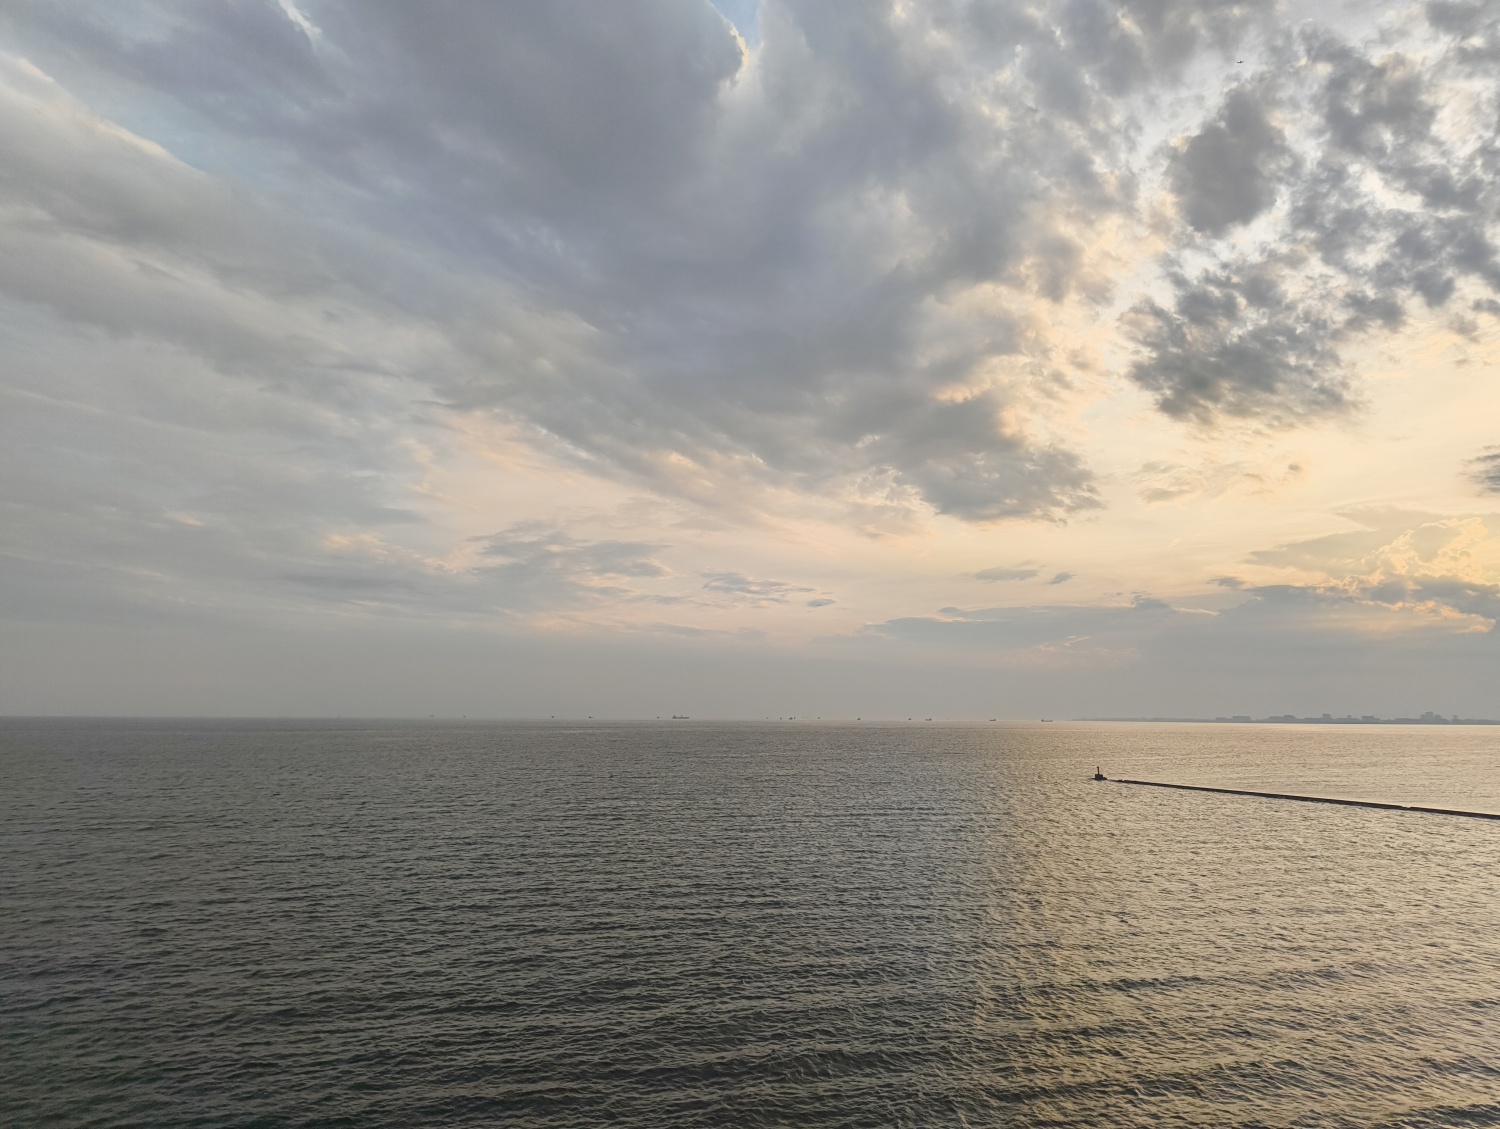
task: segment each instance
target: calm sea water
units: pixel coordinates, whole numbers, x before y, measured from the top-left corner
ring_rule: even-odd
[[[0,1124],[23,1126],[1500,1126],[1500,823],[1091,783],[1096,763],[1112,774],[1500,809],[1500,729],[1080,725],[947,727],[935,725],[42,722],[0,721]]]

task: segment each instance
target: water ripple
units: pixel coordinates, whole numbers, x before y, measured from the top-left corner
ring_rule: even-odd
[[[1500,900],[1496,896],[1500,827],[1421,815],[1126,789],[1087,781],[1097,762],[1123,775],[1492,808],[1494,736],[1480,732],[1131,727],[95,722],[0,721],[0,900],[0,1022],[5,1050],[0,1122],[36,1126],[1098,1126],[1500,1126]]]

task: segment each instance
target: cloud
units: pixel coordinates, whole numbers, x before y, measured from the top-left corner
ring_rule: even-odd
[[[1296,262],[1270,259],[1226,262],[1221,269],[1194,275],[1173,271],[1167,277],[1176,294],[1171,309],[1149,299],[1132,309],[1127,324],[1143,355],[1129,370],[1129,377],[1156,395],[1158,408],[1169,416],[1209,423],[1221,416],[1260,418],[1283,425],[1344,411],[1350,404],[1349,382],[1334,346],[1340,329],[1328,310],[1284,289]]]
[[[524,522],[480,540],[480,559],[474,570],[508,607],[558,609],[623,598],[652,598],[632,584],[671,576],[671,571],[652,557],[664,546],[640,542],[582,540],[542,523]]]
[[[1259,679],[1291,649],[1338,650],[1356,642],[1370,648],[1391,644],[1390,661],[1398,661],[1401,647],[1430,645],[1411,641],[1491,634],[1500,618],[1500,515],[1443,516],[1389,507],[1363,507],[1340,514],[1344,530],[1252,553],[1247,563],[1262,575],[1259,583],[1222,575],[1209,582],[1226,591],[1209,609],[1139,594],[1127,604],[1052,604],[1026,607],[944,608],[934,615],[902,617],[867,625],[853,638],[987,655],[1008,666],[1059,669],[1093,667],[1159,669],[1163,665],[1205,663],[1242,670]],[[1283,581],[1269,578],[1278,571],[1293,574]]]
[[[753,52],[709,4],[642,3],[583,20],[571,5],[467,7],[417,15],[399,2],[213,5],[159,3],[14,4],[4,31],[34,64],[8,120],[9,194],[32,218],[10,230],[8,292],[85,324],[186,349],[241,379],[284,382],[310,398],[354,404],[368,380],[411,379],[450,411],[504,417],[591,468],[673,496],[755,509],[777,490],[840,503],[926,509],[967,521],[1063,520],[1101,506],[1093,474],[1065,430],[1037,425],[1069,386],[1067,344],[1037,310],[1051,305],[1094,317],[1111,277],[1089,245],[1108,224],[1142,219],[1141,187],[1159,172],[1183,216],[1150,294],[1131,302],[1125,328],[1138,353],[1125,372],[1172,417],[1201,422],[1237,417],[1291,424],[1347,411],[1359,398],[1341,350],[1359,332],[1401,324],[1409,300],[1442,305],[1465,283],[1493,288],[1495,195],[1471,131],[1439,112],[1446,90],[1467,81],[1476,122],[1495,90],[1480,61],[1489,23],[1434,7],[1432,35],[1463,26],[1463,51],[1440,56],[1415,32],[1408,51],[1379,54],[1313,26],[1273,39],[1268,66],[1235,82],[1168,147],[1137,148],[1134,96],[1175,90],[1195,59],[1269,30],[1273,4],[868,6],[836,11],[774,0],[760,6]],[[183,150],[172,154],[69,100],[73,87],[118,92],[109,103]]]
[[[1082,408],[1131,381],[1177,421],[1301,424],[1347,413],[1362,401],[1350,349],[1429,310],[1498,311],[1495,20],[1489,7],[1439,3],[1393,13],[1382,29],[1338,35],[1310,21],[1279,31],[1276,4],[1160,1],[830,5],[764,0],[748,47],[708,3],[449,5],[430,10],[385,0],[197,4],[181,0],[16,0],[0,18],[0,332],[7,356],[1,461],[12,606],[33,615],[339,614],[604,618],[606,609],[828,607],[824,588],[729,569],[799,577],[801,565],[703,549],[687,563],[656,534],[572,521],[566,495],[581,479],[695,509],[700,522],[766,530],[806,516],[925,534],[961,523],[1077,520],[1102,508]],[[1290,582],[1357,605],[1487,614],[1490,582],[1450,551],[1440,567],[1397,565],[1449,528],[1436,518],[1269,549],[1246,567],[1306,569]],[[447,460],[478,432],[515,436],[555,492],[502,513],[445,493]],[[1145,607],[1010,616],[952,613],[870,633],[953,638],[1138,638]],[[1216,473],[1159,462],[1138,483],[1152,503],[1216,492]],[[1221,53],[1247,43],[1261,62],[1224,78]],[[978,580],[1038,579],[1039,564],[982,570]],[[1472,470],[1490,491],[1488,454]]]
[[[649,634],[658,634],[686,639],[705,640],[729,640],[749,642],[762,642],[767,637],[763,631],[747,628],[732,630],[703,628],[698,626],[667,623],[651,623],[636,629]]]
[[[943,608],[937,616],[904,617],[864,627],[863,634],[906,643],[932,644],[1006,651],[1018,651],[1043,648],[1051,652],[1069,650],[1092,659],[1104,654],[1122,655],[1179,613],[1162,601],[1138,595],[1129,605],[1053,605],[975,609]]]
[[[319,376],[395,368],[429,383],[432,398],[463,412],[496,414],[529,426],[587,464],[676,496],[728,498],[714,486],[733,481],[744,500],[762,487],[866,501],[871,491],[968,521],[1065,517],[1100,504],[1080,455],[1026,422],[1056,389],[1055,344],[1030,321],[1034,293],[1062,302],[1081,285],[1088,263],[1068,229],[1129,205],[1119,177],[1105,170],[1122,111],[1107,99],[1065,90],[1081,63],[1103,90],[1128,91],[1249,19],[1206,16],[1185,6],[1084,19],[1077,10],[966,12],[955,26],[941,10],[763,5],[753,57],[708,4],[641,3],[584,19],[571,6],[458,8],[417,16],[400,3],[202,6],[162,3],[17,4],[6,27],[14,43],[66,82],[107,84],[204,167],[171,174],[199,185],[188,208],[160,189],[168,162],[143,154],[135,193],[106,184],[121,162],[76,148],[76,171],[28,181],[29,202],[45,208],[48,270],[16,271],[23,300],[68,304],[71,318],[172,341],[245,374],[286,371],[316,395]],[[296,334],[250,333],[239,310],[207,310],[187,277],[175,288],[117,271],[86,305],[73,299],[67,277],[89,278],[85,260],[122,232],[135,252],[153,259],[190,248],[200,267],[236,284],[241,307],[299,292],[309,313],[336,294],[343,310],[425,339],[421,357],[357,348],[358,336],[315,324]],[[1020,44],[1051,61],[1015,73],[1016,91],[992,80]],[[1028,99],[1077,111],[1018,117]],[[264,214],[299,217],[277,230]]]
[[[1469,461],[1471,478],[1479,488],[1481,493],[1490,494],[1500,494],[1500,448],[1486,450],[1484,454],[1475,457]]]
[[[1437,109],[1454,83],[1468,82],[1476,122],[1495,92],[1480,63],[1490,22],[1430,6],[1433,33],[1465,35],[1458,53],[1424,54],[1434,39],[1379,56],[1315,26],[1282,36],[1265,69],[1231,86],[1204,120],[1191,122],[1165,156],[1133,151],[1125,97],[1148,87],[1172,88],[1198,51],[1228,49],[1270,18],[1273,4],[1005,5],[870,7],[836,13],[772,0],[759,15],[761,41],[751,55],[709,4],[644,3],[585,20],[571,6],[463,8],[417,17],[402,3],[209,6],[162,3],[15,4],[6,29],[17,45],[65,78],[115,84],[212,168],[186,207],[181,188],[163,192],[145,149],[131,162],[42,139],[18,147],[14,183],[83,243],[118,237],[154,253],[185,248],[255,289],[320,286],[367,306],[394,305],[432,329],[449,355],[423,368],[437,395],[457,407],[522,418],[585,457],[674,493],[720,475],[855,492],[883,475],[926,505],[966,520],[1061,519],[1099,503],[1080,455],[1022,422],[1048,390],[1058,345],[1032,323],[1031,302],[1067,300],[1090,269],[1078,233],[1136,209],[1136,182],[1159,160],[1189,229],[1166,259],[1162,293],[1135,304],[1128,326],[1142,353],[1128,373],[1179,418],[1270,417],[1284,423],[1346,410],[1351,400],[1339,344],[1366,327],[1399,324],[1409,297],[1441,305],[1464,277],[1494,287],[1495,192],[1484,177],[1484,150]],[[170,322],[127,300],[136,286],[113,280],[113,309],[97,301],[76,316],[167,336],[223,358],[242,351],[232,327],[183,310]],[[328,260],[315,238],[270,237],[256,200],[329,233],[359,231],[363,248]],[[418,252],[429,267],[405,286],[386,256]],[[1260,254],[1229,238],[1263,220],[1276,236]],[[61,263],[23,283],[38,291]]]
[[[708,591],[741,598],[741,602],[756,605],[787,603],[793,596],[814,591],[814,589],[777,580],[754,579],[737,572],[718,572],[706,574],[703,588]]]
[[[974,573],[974,578],[988,582],[1024,580],[1036,577],[1039,573],[1039,569],[1032,567],[1009,567],[997,566]]]
[[[1385,608],[1413,615],[1413,626],[1425,621],[1448,621],[1460,630],[1490,630],[1500,618],[1500,515],[1443,516],[1390,509],[1348,510],[1343,516],[1358,528],[1251,553],[1250,563],[1314,574],[1320,578],[1310,583],[1248,586],[1244,589],[1261,598],[1297,599]]]
[[[1213,119],[1177,144],[1168,173],[1191,234],[1176,241],[1163,259],[1166,295],[1136,302],[1124,323],[1139,352],[1127,375],[1154,395],[1163,413],[1202,423],[1245,417],[1285,427],[1345,412],[1358,401],[1343,350],[1370,333],[1398,329],[1416,309],[1438,308],[1465,294],[1481,308],[1500,287],[1500,262],[1496,255],[1500,200],[1486,128],[1500,106],[1500,82],[1483,45],[1495,39],[1495,22],[1428,5],[1429,28],[1407,25],[1402,48],[1364,47],[1314,25],[1283,36],[1265,73],[1230,91]],[[1445,38],[1462,25],[1465,37],[1461,50],[1448,51]]]
[[[1170,161],[1170,178],[1188,224],[1197,231],[1216,237],[1232,227],[1250,222],[1273,203],[1279,179],[1289,171],[1290,155],[1283,131],[1273,123],[1265,103],[1250,88],[1238,87],[1229,92],[1215,118],[1182,142]]]

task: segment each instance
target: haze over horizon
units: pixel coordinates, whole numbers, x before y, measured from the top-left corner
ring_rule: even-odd
[[[1500,2],[1481,0],[1383,4],[1066,0],[837,5],[768,1],[415,5],[373,0],[13,0],[0,11],[0,506],[0,714],[1041,717],[1270,714],[1500,717]]]

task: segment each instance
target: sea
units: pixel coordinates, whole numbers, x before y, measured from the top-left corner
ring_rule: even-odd
[[[74,720],[0,720],[0,1124],[10,1126],[275,1127],[1500,1126],[1500,821],[1095,783],[1092,774],[1500,811],[1500,727],[1088,724]]]

